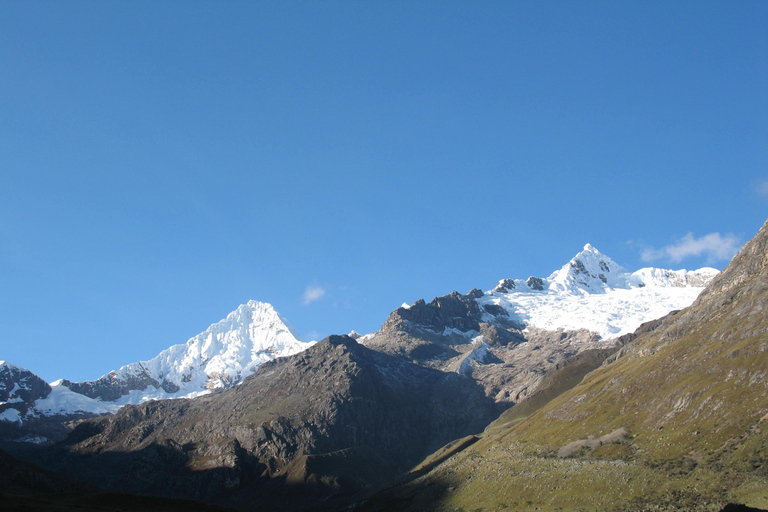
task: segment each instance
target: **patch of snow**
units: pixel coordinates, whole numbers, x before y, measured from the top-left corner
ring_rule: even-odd
[[[363,335],[359,338],[356,341],[361,344],[365,345],[366,342],[373,338],[376,334],[376,332],[372,332],[374,333],[370,333]]]
[[[472,340],[474,345],[476,345],[464,358],[456,371],[458,373],[465,375],[470,375],[472,371],[472,362],[474,361],[478,363],[484,363],[489,353],[490,345],[483,341],[482,336],[477,336]]]
[[[46,437],[33,434],[28,434],[24,436],[16,439],[15,438],[14,442],[19,442],[35,444],[41,445],[49,442],[50,440]]]
[[[19,411],[13,408],[9,408],[2,412],[0,412],[0,421],[13,422],[17,423],[21,423],[21,416]]]
[[[446,326],[441,334],[443,336],[458,336],[466,338],[473,338],[477,336],[478,332],[473,330],[465,332],[460,330],[456,328]]]
[[[45,398],[36,400],[34,407],[34,412],[44,415],[67,414],[71,414],[83,412],[97,414],[102,414],[115,412],[121,406],[108,402],[103,402],[72,391],[68,387],[61,385],[62,381],[58,380],[50,384],[51,388],[51,393]]]

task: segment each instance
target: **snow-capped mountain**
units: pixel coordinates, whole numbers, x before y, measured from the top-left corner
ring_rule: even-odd
[[[620,336],[633,333],[642,326],[690,305],[719,271],[708,268],[693,271],[647,268],[631,273],[589,244],[566,264],[546,278],[503,279],[491,290],[484,292],[476,288],[464,295],[454,292],[427,302],[422,299],[396,309],[378,331],[361,337],[359,341],[367,347],[383,352],[404,357],[430,367],[471,377],[499,402],[514,403],[525,399],[541,385],[546,375],[576,360],[582,374],[593,369],[627,341]]]
[[[0,421],[22,422],[27,419],[43,416],[77,414],[102,414],[115,411],[125,404],[135,404],[154,399],[191,397],[234,386],[253,373],[264,362],[303,351],[315,342],[305,342],[288,322],[269,304],[252,300],[240,306],[226,317],[185,343],[172,346],[150,360],[130,364],[90,382],[72,382],[62,379],[49,384],[30,371],[5,362],[0,362]]]
[[[585,329],[597,333],[604,339],[619,336],[633,331],[642,323],[665,315],[671,311],[681,309],[690,305],[708,282],[719,273],[715,268],[704,268],[693,271],[646,268],[631,273],[588,243],[581,252],[547,278],[530,277],[526,280],[504,279],[476,301],[482,306],[501,307],[510,317],[523,325],[552,330],[559,328],[570,330]]]
[[[0,420],[17,422],[34,406],[36,400],[47,397],[51,392],[51,387],[37,375],[26,369],[16,366],[4,361],[0,361]]]
[[[358,337],[362,343],[385,352],[425,355],[429,359],[441,353],[440,345],[466,345],[461,357],[449,363],[448,368],[466,374],[472,364],[486,363],[499,356],[497,346],[528,337],[522,329],[564,330],[571,331],[585,330],[600,336],[590,341],[578,341],[579,350],[602,347],[604,340],[634,331],[639,325],[690,305],[718,271],[709,267],[694,271],[647,268],[631,273],[587,243],[581,252],[547,278],[504,279],[493,289],[486,292],[475,290],[465,297],[455,293],[426,303],[422,300],[396,310],[378,333]],[[66,414],[114,412],[122,406],[157,399],[191,397],[234,386],[253,373],[264,362],[303,351],[310,346],[270,304],[251,300],[185,343],[172,346],[150,360],[129,364],[94,381],[84,382],[56,381],[49,385],[30,372],[6,363],[0,364],[0,420],[16,422],[31,417]],[[455,347],[439,357],[453,357],[457,352]],[[515,349],[516,358],[524,357],[523,350]],[[399,332],[411,333],[404,337],[391,335]]]
[[[152,359],[130,364],[107,374],[95,381],[76,383],[63,380],[62,384],[73,391],[92,398],[121,405],[139,403],[152,399],[191,397],[234,386],[253,373],[262,363],[280,357],[295,354],[311,346],[313,342],[306,342],[280,314],[270,304],[251,300],[185,343],[172,346]]]

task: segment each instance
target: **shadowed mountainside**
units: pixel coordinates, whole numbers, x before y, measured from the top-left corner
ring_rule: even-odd
[[[346,336],[332,336],[299,354],[265,364],[239,387],[190,400],[157,401],[123,408],[118,413],[84,422],[61,444],[39,460],[44,466],[114,491],[211,501],[248,510],[277,506],[297,509],[316,505],[321,500],[381,483],[404,471],[447,441],[479,431],[501,411],[469,377],[425,368],[366,348]]]

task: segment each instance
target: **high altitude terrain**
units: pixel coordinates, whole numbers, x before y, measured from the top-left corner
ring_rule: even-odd
[[[351,502],[355,494],[388,482],[446,443],[463,438],[470,440],[510,405],[543,402],[569,388],[635,338],[634,331],[650,331],[664,323],[653,320],[690,304],[718,271],[709,268],[692,272],[651,269],[629,272],[589,245],[549,278],[503,279],[493,290],[456,293],[400,307],[392,313],[379,331],[361,337],[333,336],[313,345],[297,339],[289,325],[268,305],[251,301],[199,336],[165,351],[153,360],[132,364],[90,383],[59,382],[30,401],[9,405],[19,428],[45,414],[38,405],[58,393],[63,403],[74,398],[113,408],[114,414],[69,424],[67,428],[77,427],[67,438],[49,448],[23,448],[30,443],[5,443],[10,450],[27,460],[111,491],[200,500],[249,510],[273,506],[283,509],[332,508]],[[197,398],[147,401],[170,396]]]
[[[359,507],[363,510],[651,510],[717,511],[730,501],[768,509],[768,251],[768,222],[687,310],[665,319],[654,331],[641,335],[576,386],[537,410],[524,402],[504,413],[474,444],[448,458],[435,456],[425,464],[428,474],[413,473],[414,481],[382,493]]]

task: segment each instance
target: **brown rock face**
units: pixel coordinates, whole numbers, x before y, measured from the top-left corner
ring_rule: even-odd
[[[167,400],[126,407],[114,414],[81,424],[45,463],[70,475],[113,490],[161,496],[209,500],[253,510],[258,505],[295,507],[307,500],[353,491],[381,482],[409,468],[427,454],[450,440],[481,430],[500,410],[470,378],[421,367],[398,358],[367,349],[348,336],[331,336],[301,354],[264,364],[257,373],[233,389],[191,400]],[[304,494],[294,494],[298,485]]]

